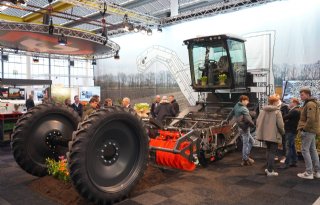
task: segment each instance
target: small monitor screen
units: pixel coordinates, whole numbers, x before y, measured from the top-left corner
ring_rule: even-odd
[[[8,88],[0,88],[0,99],[7,99],[8,97]]]
[[[24,100],[25,98],[25,90],[22,88],[17,88],[9,87],[8,98],[11,99],[15,99]]]

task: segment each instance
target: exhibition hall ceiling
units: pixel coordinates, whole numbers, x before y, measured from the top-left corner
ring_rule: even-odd
[[[36,23],[49,23],[51,18],[53,24],[56,25],[98,33],[105,31],[109,36],[127,33],[129,33],[128,29],[124,31],[124,19],[135,27],[156,29],[181,22],[228,12],[272,2],[277,0],[115,0],[111,1],[99,0],[65,0],[61,1],[51,0],[0,0],[0,20],[5,21],[10,21]],[[107,12],[103,16],[103,10]],[[105,18],[105,24],[103,21]]]

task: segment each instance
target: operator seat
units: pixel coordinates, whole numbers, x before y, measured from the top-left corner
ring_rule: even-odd
[[[226,72],[228,73],[229,66],[228,57],[226,56],[221,56],[218,62],[218,68],[219,72]]]

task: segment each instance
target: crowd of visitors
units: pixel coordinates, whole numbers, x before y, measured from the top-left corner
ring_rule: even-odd
[[[154,118],[156,120],[160,123],[167,117],[174,117],[178,115],[179,111],[179,105],[173,94],[168,97],[163,95],[162,99],[160,95],[157,95],[154,100],[154,101],[151,105],[151,109],[149,115],[150,118]],[[80,101],[78,95],[74,95],[74,103],[71,104],[71,100],[69,98],[65,99],[65,105],[73,108],[79,115],[83,119],[90,114],[95,110],[100,108],[100,97],[97,95],[92,96],[88,104],[85,107]],[[122,107],[127,108],[134,108],[131,104],[130,98],[125,97],[119,102]],[[106,108],[114,105],[111,98],[107,98],[103,101],[102,108]]]
[[[320,169],[319,158],[316,146],[316,137],[320,132],[320,105],[318,101],[312,97],[310,89],[305,87],[300,90],[300,97],[304,104],[300,107],[299,99],[295,98],[291,98],[289,106],[284,105],[281,101],[279,95],[271,95],[268,99],[268,105],[263,107],[259,114],[255,126],[253,122],[247,107],[250,99],[246,96],[241,96],[238,103],[235,106],[224,123],[228,123],[233,117],[239,128],[240,134],[243,142],[242,159],[241,166],[250,166],[254,164],[254,160],[250,158],[250,151],[254,140],[250,133],[250,127],[256,126],[256,139],[266,143],[266,165],[265,174],[268,176],[277,176],[280,174],[276,171],[275,162],[281,153],[278,150],[278,145],[282,143],[282,153],[283,157],[281,161],[283,164],[278,168],[285,169],[297,166],[297,155],[295,145],[295,139],[297,135],[301,135],[302,146],[301,151],[305,164],[305,172],[296,174],[299,178],[309,179],[320,178]]]

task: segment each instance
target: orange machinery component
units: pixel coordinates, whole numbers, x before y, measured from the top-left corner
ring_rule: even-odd
[[[193,171],[196,167],[194,163],[185,158],[179,154],[175,154],[175,153],[157,150],[156,151],[156,164],[163,166],[179,169],[189,171]],[[159,136],[154,139],[150,139],[149,145],[153,147],[158,147],[162,148],[171,149],[173,150],[176,144],[177,139],[180,137],[180,133],[177,131],[169,131],[159,130]],[[177,149],[181,150],[186,147],[190,145],[190,142],[182,142],[180,146]],[[185,155],[190,155],[190,151],[189,150],[185,150]]]

